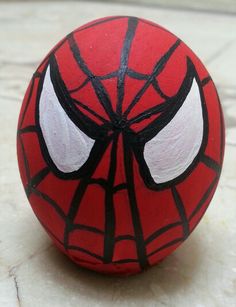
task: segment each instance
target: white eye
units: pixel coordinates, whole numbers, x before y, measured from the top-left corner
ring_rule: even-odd
[[[200,149],[203,137],[203,119],[201,99],[198,85],[195,79],[194,79],[190,90],[183,104],[174,117],[158,134],[145,144],[144,151],[144,157],[153,179],[157,184],[169,181],[179,176],[190,166]]]
[[[62,107],[58,99],[54,90],[50,75],[50,66],[48,66],[45,76],[42,90],[39,103],[39,124],[51,159],[59,170],[66,173],[72,172],[77,170],[85,163],[88,158],[95,141],[89,137],[76,126],[68,116]]]

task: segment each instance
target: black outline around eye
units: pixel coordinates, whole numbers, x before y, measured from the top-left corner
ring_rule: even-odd
[[[92,169],[95,164],[97,164],[102,157],[106,149],[110,142],[111,137],[107,137],[107,129],[104,127],[97,124],[77,109],[69,95],[64,83],[60,76],[55,58],[52,56],[49,63],[44,70],[43,74],[40,79],[38,91],[37,96],[37,103],[35,116],[36,120],[36,128],[38,132],[39,140],[40,145],[43,156],[45,160],[50,167],[54,174],[63,179],[77,179],[84,176]],[[86,161],[78,170],[66,173],[58,169],[58,168],[52,159],[49,152],[40,126],[39,117],[39,104],[43,86],[46,72],[49,65],[53,65],[53,69],[50,69],[51,80],[54,88],[54,90],[59,102],[68,116],[71,121],[90,138],[95,139],[95,142]]]
[[[205,99],[200,79],[199,78],[194,66],[189,58],[187,58],[187,73],[179,91],[174,98],[170,98],[173,100],[173,104],[170,104],[170,107],[162,113],[159,117],[138,133],[139,140],[133,142],[133,151],[137,161],[139,165],[139,171],[147,187],[153,190],[160,190],[168,188],[184,180],[191,172],[204,155],[204,152],[207,144],[208,136],[208,119],[206,106]],[[196,156],[192,162],[184,172],[175,178],[171,180],[161,183],[156,183],[152,177],[150,171],[144,158],[144,147],[146,143],[154,137],[158,132],[162,130],[175,115],[178,111],[182,105],[186,98],[191,88],[192,83],[194,78],[197,83],[200,94],[202,110],[203,120],[203,136],[200,148]],[[175,106],[174,107],[172,111],[171,105]],[[132,141],[133,138],[129,139]]]

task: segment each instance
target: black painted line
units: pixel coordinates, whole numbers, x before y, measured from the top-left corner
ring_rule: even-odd
[[[100,160],[104,153],[110,143],[110,139],[104,144],[103,148],[98,148],[99,152],[94,151],[94,156],[93,165],[91,165],[90,169],[87,170],[87,175],[82,178],[77,187],[73,196],[70,206],[69,211],[66,217],[66,225],[64,233],[64,244],[65,248],[67,248],[69,239],[69,234],[71,230],[72,228],[73,230],[73,223],[76,216],[79,210],[80,204],[85,193],[87,188],[92,180],[91,177],[92,176],[100,161]]]
[[[182,222],[183,230],[183,239],[187,238],[189,234],[189,225],[185,209],[183,202],[180,195],[175,186],[174,185],[171,189],[172,193],[175,203],[177,209]]]
[[[121,190],[126,189],[127,189],[127,184],[126,183],[122,183],[113,187],[113,193],[115,193]]]
[[[20,144],[22,151],[24,165],[26,173],[27,181],[29,184],[30,180],[30,170],[28,160],[26,154],[25,149],[22,138],[20,137],[22,136],[18,136],[18,140],[20,143]]]
[[[33,76],[33,79],[32,77],[30,88],[28,97],[26,103],[21,119],[19,126],[21,128],[22,125],[26,114],[27,108],[28,110],[29,103],[30,103],[33,92],[35,82],[35,78],[37,77]]]
[[[109,123],[108,121],[98,114],[93,110],[86,105],[79,101],[75,99],[72,99],[74,103],[90,113],[91,114],[100,120],[104,123]]]
[[[109,264],[112,260],[114,250],[115,238],[115,225],[116,223],[114,206],[113,189],[115,178],[117,166],[117,147],[119,134],[118,134],[114,137],[110,156],[110,164],[107,182],[107,187],[105,195],[105,225],[104,248],[104,262]]]
[[[202,86],[204,87],[206,85],[212,80],[210,76],[209,76],[205,78],[201,81]]]
[[[47,167],[46,167],[42,169],[32,178],[31,178],[29,186],[34,188],[38,186],[45,178],[50,172],[50,169]]]
[[[118,76],[118,71],[113,71],[115,72],[112,72],[108,74],[100,76],[95,76],[95,78],[97,78],[101,80],[106,80],[114,78]]]
[[[34,132],[32,133],[37,133],[37,129],[36,126],[31,125],[29,126],[28,126],[24,128],[19,129],[18,132],[20,134],[29,133]]]
[[[118,264],[122,264],[125,263],[123,264],[128,263],[138,263],[138,260],[136,259],[126,258],[128,259],[122,259],[111,262],[113,263]]]
[[[90,251],[85,249],[78,246],[72,245],[68,245],[67,248],[67,250],[76,250],[86,254],[95,258],[99,260],[103,261],[103,257],[100,256],[94,253],[90,252]]]
[[[97,97],[108,116],[111,120],[115,118],[115,116],[109,96],[100,80],[94,76],[94,74],[90,71],[88,67],[82,58],[80,52],[78,45],[77,45],[75,40],[73,34],[72,34],[68,36],[68,40],[70,48],[75,59],[77,63],[81,69],[88,77],[91,81],[91,83],[93,87]]]
[[[145,127],[138,133],[140,138],[146,141],[146,142],[151,139],[160,131],[171,121],[182,106],[185,101],[188,94],[191,89],[194,78],[196,73],[193,64],[189,58],[187,58],[187,72],[185,77],[178,92],[175,96],[170,97],[165,103],[167,105],[164,112],[150,123],[149,125]]]
[[[221,166],[213,159],[205,154],[203,156],[202,154],[201,160],[206,166],[210,168],[216,172],[216,174],[219,174],[221,170]]]
[[[136,241],[136,245],[138,258],[141,269],[142,269],[146,268],[149,264],[147,258],[142,228],[136,197],[134,183],[133,163],[132,156],[132,151],[128,140],[124,134],[123,140],[124,142],[124,160],[126,179],[128,189],[128,193],[130,208],[132,219],[134,230]]]
[[[58,204],[52,199],[49,196],[33,187],[31,187],[31,192],[36,195],[40,198],[47,202],[57,213],[64,221],[66,217],[65,214]]]
[[[127,122],[129,126],[135,123],[137,123],[145,119],[149,118],[154,115],[162,112],[167,110],[170,106],[172,102],[173,101],[169,100],[165,102],[150,108],[147,110],[146,110],[140,114],[134,117],[127,121]]]
[[[104,127],[103,127],[95,122],[89,117],[82,112],[75,104],[74,100],[69,93],[63,80],[59,70],[58,64],[55,57],[53,55],[50,59],[50,75],[54,90],[60,104],[72,122],[81,130],[90,137],[96,139],[100,131],[101,132],[106,133]],[[40,133],[41,138],[43,144],[44,140]],[[38,121],[39,123],[39,118]]]
[[[141,98],[149,86],[152,82],[154,78],[158,76],[164,68],[169,59],[180,44],[182,42],[178,39],[169,49],[158,61],[154,67],[152,74],[149,77],[142,88],[141,88],[132,101],[124,113],[124,117],[127,117],[130,112],[133,108],[138,102]]]
[[[216,182],[217,183],[219,176],[216,176],[215,178],[209,186],[208,188],[199,202],[191,214],[189,218],[190,221],[198,212],[202,207],[206,201],[208,197],[212,191],[215,186]]]
[[[217,90],[214,84],[215,83],[213,83],[217,96],[219,110],[220,112],[220,158],[221,166],[222,168],[224,153],[225,136],[224,124],[224,120],[222,107],[220,101],[219,95]]]
[[[138,23],[138,19],[134,17],[132,17],[128,19],[128,27],[125,38],[122,50],[121,52],[120,65],[118,73],[117,90],[118,94],[116,111],[118,115],[121,115],[122,111],[122,105],[124,97],[125,82],[125,78],[128,66],[129,55],[131,47],[132,42],[135,35],[136,30]]]
[[[81,224],[73,224],[71,227],[71,233],[74,230],[86,230],[84,231],[92,232],[98,234],[104,235],[104,231],[101,230],[95,227],[87,225]]]
[[[152,81],[152,85],[155,90],[160,96],[162,98],[167,99],[170,97],[166,95],[165,95],[160,88],[160,87],[156,79],[154,78]]]
[[[80,205],[82,199],[89,184],[89,182],[88,178],[84,178],[84,179],[80,181],[75,192],[71,202],[70,207],[68,214],[66,218],[66,225],[64,235],[64,246],[67,250],[69,238],[69,234],[73,226],[73,222],[74,220]]]
[[[176,244],[183,241],[185,239],[183,238],[178,238],[174,240],[173,240],[170,242],[166,244],[165,244],[159,248],[148,254],[148,258],[149,257],[163,250]]]
[[[135,241],[136,240],[134,236],[132,235],[120,235],[116,237],[115,240],[117,242],[125,240],[130,240]]]
[[[127,68],[127,75],[132,78],[134,79],[141,80],[146,80],[148,79],[150,75],[146,74],[144,74],[137,72],[130,68]]]
[[[83,83],[79,86],[78,86],[75,88],[68,91],[71,95],[72,94],[79,91],[81,89],[91,80],[88,78],[86,78]]]
[[[36,78],[40,78],[41,77],[41,73],[37,71],[32,75]]]
[[[178,226],[182,225],[182,222],[175,222],[177,223],[173,223],[165,226],[159,229],[153,233],[145,240],[145,244],[147,245],[157,238],[158,237],[169,230]]]
[[[90,178],[89,183],[90,184],[96,184],[100,186],[106,190],[107,188],[107,180],[106,180],[102,178]]]

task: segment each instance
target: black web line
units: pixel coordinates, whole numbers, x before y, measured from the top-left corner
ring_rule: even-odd
[[[110,119],[112,120],[115,118],[115,114],[112,108],[112,105],[108,94],[105,89],[105,88],[98,78],[95,77],[86,64],[82,58],[80,52],[78,45],[77,45],[75,40],[73,34],[72,34],[68,36],[68,40],[70,48],[75,59],[77,63],[81,69],[88,77],[91,81],[91,83],[93,87],[97,97],[100,103],[104,109]]]
[[[71,202],[69,211],[66,217],[66,222],[64,234],[64,245],[65,249],[67,249],[69,245],[69,235],[71,231],[73,228],[73,223],[77,213],[79,209],[80,204],[83,197],[89,184],[89,178],[83,178],[79,183],[76,189],[73,197]]]
[[[37,129],[36,126],[32,125],[31,125],[27,126],[28,127],[18,129],[18,134],[32,133],[33,132],[37,133]]]
[[[118,73],[118,71],[113,71],[115,72],[107,73],[109,74],[98,76],[100,75],[94,75],[94,77],[92,78],[96,78],[100,80],[107,80],[112,78],[117,77]],[[89,77],[87,77],[82,84],[76,87],[75,88],[68,91],[71,95],[72,94],[79,91],[80,90],[88,84],[91,80]]]
[[[169,49],[158,61],[154,67],[152,74],[149,77],[142,88],[139,91],[130,104],[122,116],[127,117],[130,112],[133,108],[138,102],[141,98],[151,83],[152,83],[153,79],[157,77],[161,72],[164,68],[167,62],[178,46],[180,45],[181,41],[178,39]]]
[[[65,84],[60,74],[58,64],[54,55],[50,59],[50,75],[53,86],[58,100],[65,112],[74,123],[77,126],[85,133],[92,138],[98,137],[98,133],[101,137],[104,132],[106,134],[107,130],[104,126],[98,124],[89,117],[82,112],[80,108],[75,105],[75,102],[68,92]],[[39,133],[42,145],[45,148],[43,152],[47,152],[47,150],[42,133]],[[37,113],[36,115],[38,126],[40,126],[39,121],[39,117]],[[48,159],[51,159],[49,155],[48,154]],[[42,88],[42,83],[41,86]]]
[[[30,170],[28,160],[26,154],[25,148],[23,142],[23,141],[20,135],[18,136],[18,140],[20,143],[21,148],[23,157],[23,161],[26,174],[27,182],[28,184],[30,181]]]
[[[178,226],[182,225],[182,222],[177,222],[175,223],[169,224],[159,229],[153,233],[145,240],[145,244],[147,245],[157,238],[158,237],[163,234],[169,230]]]
[[[31,187],[31,192],[47,202],[48,203],[49,203],[51,207],[53,207],[59,216],[64,220],[65,220],[66,216],[65,214],[59,205],[50,197],[46,194],[33,187]]]
[[[86,254],[95,258],[101,261],[103,261],[103,257],[99,256],[99,255],[92,252],[88,250],[76,245],[77,246],[73,245],[68,245],[66,249],[69,250],[76,250]]]
[[[132,263],[137,263],[138,262],[137,259],[122,259],[118,260],[112,262],[115,264],[119,264]]]
[[[107,181],[103,178],[90,178],[89,183],[90,184],[95,184],[99,185],[106,190],[107,186]]]
[[[117,106],[116,111],[118,115],[121,115],[122,111],[122,105],[124,97],[125,79],[126,74],[128,65],[129,55],[131,47],[132,42],[135,35],[136,30],[138,23],[138,19],[134,17],[132,17],[128,19],[128,27],[125,38],[122,50],[121,52],[120,65],[118,73],[117,88],[118,93]]]
[[[50,169],[47,167],[46,167],[42,169],[33,177],[31,178],[30,179],[27,186],[26,185],[25,190],[27,197],[29,197],[29,196],[32,191],[32,187],[35,188],[43,181],[50,172]]]
[[[75,230],[82,230],[95,233],[98,234],[104,235],[104,231],[101,230],[95,227],[83,224],[73,224],[71,227],[71,232]]]
[[[187,72],[184,79],[178,92],[175,96],[170,97],[165,103],[157,106],[158,107],[159,106],[164,108],[164,105],[167,104],[165,111],[160,116],[155,119],[147,126],[140,131],[139,132],[139,137],[140,139],[149,140],[155,136],[159,131],[165,127],[176,114],[179,110],[183,104],[191,88],[193,81],[196,72],[195,72],[193,64],[189,58],[187,58]]]
[[[103,122],[103,123],[108,124],[109,122],[104,118],[98,114],[90,108],[81,102],[75,99],[72,99],[74,103],[90,113],[91,114]]]
[[[124,240],[130,240],[135,241],[136,240],[134,236],[132,235],[120,235],[116,237],[115,240],[117,242]]]
[[[201,158],[201,162],[203,162],[206,166],[210,168],[216,172],[216,174],[219,174],[221,170],[221,166],[213,159],[205,154],[203,154]]]
[[[148,79],[150,75],[146,74],[144,74],[137,72],[130,68],[127,68],[127,70],[126,74],[130,77],[134,79],[141,80],[146,80]]]
[[[118,73],[118,71],[113,71],[115,72],[107,73],[109,74],[98,76],[100,75],[94,75],[93,78],[96,78],[100,80],[107,80],[112,78],[117,77]],[[71,95],[72,94],[79,91],[80,90],[88,84],[91,80],[91,78],[87,77],[82,84],[68,91]]]
[[[40,75],[35,73],[32,78],[30,87],[29,91],[29,95],[28,95],[26,103],[22,116],[19,126],[21,129],[25,116],[25,115],[27,111],[29,104],[31,100],[34,88],[35,80],[35,79],[40,77]]]
[[[94,257],[94,258],[102,261],[103,260],[102,257],[94,253],[90,252],[90,251],[78,246],[70,245],[66,248],[69,250],[76,250],[90,256]],[[37,215],[37,218],[42,225],[50,236],[52,237],[59,243],[63,246],[64,246],[63,242],[56,236],[55,235],[42,221]]]
[[[71,94],[72,94],[79,91],[81,89],[90,82],[90,78],[87,77],[81,85],[76,87],[76,88],[69,90],[67,91]]]
[[[167,110],[170,106],[172,104],[172,100],[168,100],[170,101],[164,102],[162,103],[153,107],[152,107],[145,111],[143,113],[136,116],[127,121],[127,122],[129,126],[135,123],[137,123],[143,120],[151,117],[152,116]]]
[[[221,172],[221,167],[223,160],[223,140],[224,136],[223,125],[223,116],[219,98],[217,91],[215,87],[214,82],[213,85],[215,89],[217,95],[219,108],[220,110],[220,114],[221,126],[220,124],[221,133],[220,140],[221,138],[220,153],[220,164],[219,164],[212,158],[208,156],[204,153],[201,158],[201,162],[202,162],[208,167],[215,171],[216,175],[206,191],[205,192],[190,216],[189,219],[190,220],[199,212],[205,203],[207,199],[216,185],[219,179]],[[201,81],[202,85],[203,86],[207,84],[212,80],[210,76],[209,76]]]
[[[124,135],[123,139],[124,143],[124,161],[126,178],[128,189],[128,194],[129,200],[132,219],[134,230],[136,241],[136,245],[138,258],[141,269],[145,268],[149,265],[146,253],[146,248],[145,246],[143,234],[141,222],[138,209],[135,191],[134,184],[133,162],[132,159],[132,151],[127,136]]]
[[[224,127],[224,121],[222,107],[220,101],[219,95],[214,83],[213,84],[214,88],[216,92],[218,103],[219,110],[220,114],[220,162],[221,166],[223,164],[224,148],[224,140],[225,136]],[[220,177],[220,174],[219,175]]]
[[[102,150],[100,147],[101,151],[94,161],[93,165],[90,169],[86,176],[83,177],[79,183],[77,189],[76,189],[73,197],[71,202],[69,211],[66,217],[66,225],[64,235],[64,244],[65,248],[67,248],[69,239],[69,235],[71,230],[72,227],[73,229],[73,223],[75,218],[78,213],[81,201],[85,194],[86,190],[90,183],[91,177],[100,161],[100,157],[103,156],[104,153],[106,149],[110,143],[111,139],[107,139],[109,140],[104,144],[104,146]]]
[[[115,72],[107,73],[109,74],[98,76],[100,75],[98,75],[94,77],[100,80],[107,80],[118,76],[118,71],[113,71]]]
[[[114,194],[119,191],[125,189],[127,189],[127,184],[126,183],[123,183],[119,184],[113,187],[113,192]]]
[[[165,249],[174,245],[183,241],[185,239],[181,237],[182,238],[177,238],[163,245],[159,248],[155,249],[155,250],[148,254],[148,257],[152,256],[157,253]]]
[[[215,186],[218,180],[219,176],[217,175],[214,180],[213,180],[204,194],[191,214],[189,218],[189,221],[195,216],[205,203],[210,194]]]
[[[156,79],[155,78],[151,81],[153,82],[151,83],[156,92],[160,95],[161,98],[167,99],[170,97],[166,95],[165,95],[162,90],[161,90],[159,85]]]
[[[202,86],[204,87],[206,85],[212,80],[210,76],[209,76],[205,78],[201,81]]]
[[[175,203],[177,210],[182,222],[183,230],[183,239],[187,238],[189,234],[189,225],[186,213],[185,208],[180,195],[175,186],[174,185],[171,189],[173,198],[174,198]]]
[[[107,182],[107,187],[105,195],[105,225],[104,248],[104,262],[107,263],[111,262],[112,260],[114,250],[115,238],[115,222],[116,224],[115,215],[114,205],[113,192],[113,188],[115,179],[117,164],[117,147],[118,139],[119,135],[117,133],[114,137],[111,151],[109,172]]]

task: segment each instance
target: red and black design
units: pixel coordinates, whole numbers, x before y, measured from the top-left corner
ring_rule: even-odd
[[[212,80],[201,62],[186,45],[165,29],[151,22],[133,17],[117,16],[103,19],[90,23],[72,32],[55,47],[39,66],[32,79],[25,96],[19,120],[17,142],[19,166],[22,180],[28,198],[36,215],[57,246],[74,261],[85,267],[105,273],[129,274],[136,273],[149,266],[159,262],[185,240],[198,223],[207,208],[217,186],[223,159],[224,145],[224,126],[222,113],[216,90]],[[189,93],[194,78],[197,82],[200,92],[203,120],[203,139],[198,153],[190,165],[182,174],[171,180],[157,184],[153,179],[143,154],[145,144],[161,131],[175,116]],[[39,103],[46,72],[48,68],[55,93],[61,106],[68,117],[82,132],[95,141],[87,160],[79,169],[71,172],[62,172],[53,162],[44,139],[39,120]]]

